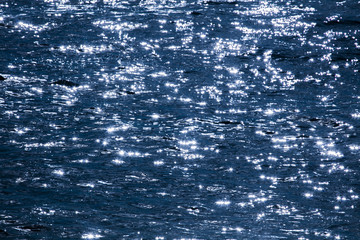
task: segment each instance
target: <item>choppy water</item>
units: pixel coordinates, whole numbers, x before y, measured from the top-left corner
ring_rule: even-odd
[[[360,41],[360,2],[356,0],[326,1],[241,0],[237,2],[160,0],[139,1],[101,0],[58,0],[10,1],[0,1],[0,92],[0,239],[7,239],[315,239],[360,239],[359,183],[360,143],[360,80],[359,75]]]

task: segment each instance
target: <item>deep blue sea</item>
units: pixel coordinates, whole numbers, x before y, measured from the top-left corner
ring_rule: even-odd
[[[352,0],[126,0],[0,0],[0,239],[142,239],[146,240],[189,239],[233,239],[360,240],[360,0]]]

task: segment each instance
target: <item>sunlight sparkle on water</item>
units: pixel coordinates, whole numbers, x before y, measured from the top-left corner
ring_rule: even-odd
[[[353,151],[357,151],[360,150],[360,145],[352,144],[350,146],[349,144],[349,149]]]
[[[118,155],[125,157],[143,157],[149,155],[147,154],[142,154],[136,151],[129,151],[119,150],[118,153]]]
[[[311,193],[306,193],[303,195],[307,198],[312,198],[313,196],[313,194]]]
[[[160,115],[155,113],[151,115],[151,118],[155,120],[159,119],[160,117]]]
[[[64,176],[65,173],[64,170],[60,169],[56,170],[55,171],[54,169],[53,174],[60,176]]]
[[[217,203],[215,204],[222,206],[227,206],[231,204],[232,203],[228,200],[219,200],[215,202]]]
[[[19,21],[15,27],[20,29],[34,31],[36,33],[41,32],[39,31],[43,31],[50,28],[48,25],[49,24],[42,25],[44,26],[39,26],[31,24],[32,23],[27,23],[20,21],[20,23]]]
[[[129,129],[130,127],[129,125],[123,124],[122,126],[116,127],[112,126],[107,128],[106,131],[109,133],[113,133],[119,131],[125,131]]]
[[[158,160],[153,162],[155,166],[159,166],[164,165],[164,161]]]
[[[165,77],[168,75],[164,72],[156,72],[158,73],[153,73],[149,75],[153,77],[155,78],[160,77]]]
[[[83,234],[81,238],[84,239],[98,239],[103,237],[102,235],[95,233],[85,233],[87,234]]]
[[[145,24],[138,23],[124,22],[118,22],[106,20],[98,20],[100,21],[95,21],[93,24],[96,26],[102,27],[102,28],[107,30],[120,32],[125,31],[130,31],[139,28],[145,28],[149,27]]]
[[[120,165],[125,163],[125,161],[119,159],[116,159],[112,160],[113,163],[117,165]]]
[[[351,114],[352,117],[358,119],[360,118],[360,113],[356,112],[358,113],[355,113]]]

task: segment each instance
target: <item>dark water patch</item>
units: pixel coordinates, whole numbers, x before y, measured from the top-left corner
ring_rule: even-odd
[[[15,26],[7,24],[3,23],[0,23],[0,27],[8,28],[12,28]]]
[[[0,229],[0,235],[4,237],[7,236],[9,236],[9,234],[6,230]]]
[[[51,229],[48,227],[43,225],[39,225],[35,224],[33,225],[29,225],[19,226],[19,230],[20,229],[27,231],[36,232],[44,231],[48,231]]]
[[[196,16],[202,15],[202,13],[201,12],[193,11],[189,14]]]
[[[65,80],[59,80],[52,83],[53,84],[62,86],[71,87],[77,87],[80,85],[71,81]]]
[[[135,95],[136,93],[134,91],[124,90],[119,90],[118,93],[120,95]]]
[[[239,3],[236,1],[205,1],[206,4],[211,5],[220,5],[224,4],[235,5]]]
[[[325,21],[322,23],[326,26],[338,26],[347,27],[347,26],[354,27],[352,26],[358,27],[360,25],[360,21],[356,20],[346,19],[335,19],[337,20]]]
[[[276,60],[277,61],[295,61],[299,62],[300,61],[307,62],[310,58],[309,56],[297,55],[295,55],[291,49],[287,50],[280,50],[274,51],[271,55],[272,59]]]
[[[242,122],[238,122],[225,120],[223,121],[218,122],[218,124],[229,125],[233,125],[244,124]]]

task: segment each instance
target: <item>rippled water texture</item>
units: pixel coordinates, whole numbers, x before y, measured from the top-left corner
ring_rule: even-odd
[[[359,75],[360,41],[360,2],[356,0],[326,1],[241,0],[237,1],[121,0],[2,0],[0,4],[0,213],[0,239],[302,239],[360,239],[360,166],[360,80]]]

